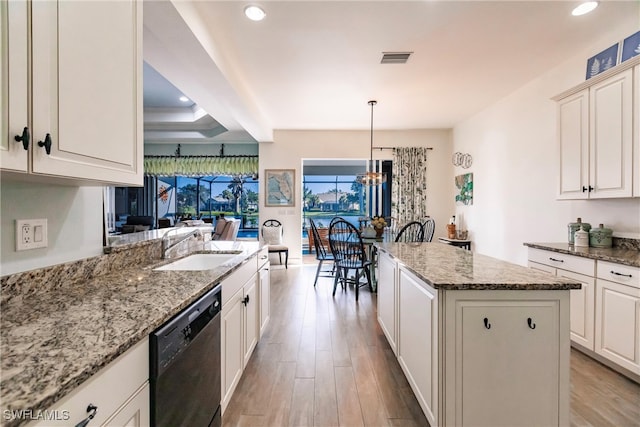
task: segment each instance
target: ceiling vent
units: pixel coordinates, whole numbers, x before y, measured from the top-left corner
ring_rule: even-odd
[[[384,52],[381,60],[381,64],[402,64],[406,63],[409,57],[413,52]]]

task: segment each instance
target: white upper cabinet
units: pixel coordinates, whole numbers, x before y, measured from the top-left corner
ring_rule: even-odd
[[[9,1],[1,1],[0,6],[0,36],[1,40],[0,97],[2,103],[0,117],[0,127],[1,131],[0,144],[0,168],[10,170],[26,172],[28,165],[28,145],[30,145],[28,123],[28,59],[27,54],[28,32],[27,19],[28,11],[26,2]],[[15,140],[17,134],[21,139],[24,131],[25,135],[25,142]]]
[[[640,65],[633,68],[634,80],[633,84],[634,89],[633,94],[634,111],[633,128],[633,169],[634,173],[633,192],[633,197],[640,197]]]
[[[639,60],[633,59],[554,98],[557,102],[558,108],[559,178],[558,199],[585,199],[630,197],[640,195],[640,164],[638,148],[634,149],[639,143],[635,141],[633,128],[638,129],[638,113],[634,111],[634,93],[638,91],[638,83],[634,81],[634,73],[638,74],[638,67],[632,68]]]
[[[583,90],[558,102],[558,119],[559,123],[558,130],[560,168],[559,191],[559,199],[572,199],[586,197],[589,184],[589,149],[588,126],[588,105],[589,99],[588,90]]]
[[[31,8],[31,66],[23,70],[24,76],[31,74],[31,124],[17,124],[9,132],[9,145],[14,133],[28,126],[32,139],[30,146],[31,160],[30,168],[20,168],[32,174],[71,178],[84,183],[110,183],[142,186],[142,146],[142,1],[41,1],[28,3]],[[13,24],[13,16],[9,13],[9,21]],[[15,56],[12,50],[10,67]],[[9,110],[10,117],[14,110],[12,106]],[[2,163],[3,170],[9,168]]]
[[[593,189],[589,196],[594,198],[632,197],[632,146],[633,110],[632,95],[633,81],[632,70],[628,69],[597,84],[590,88],[590,114],[589,118],[590,132],[590,156],[589,181]]]

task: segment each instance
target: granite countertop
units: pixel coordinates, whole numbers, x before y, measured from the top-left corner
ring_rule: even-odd
[[[608,248],[582,247],[575,247],[566,243],[524,243],[524,245],[532,248],[551,251],[560,253],[616,263],[636,267],[640,267],[640,251],[633,249],[629,249],[616,247]]]
[[[157,260],[150,264],[119,270],[115,268],[109,273],[76,285],[42,291],[25,298],[17,298],[2,306],[0,335],[2,409],[23,409],[42,410],[46,409],[206,292],[246,261],[256,256],[262,245],[256,241],[210,241],[203,246],[204,251],[238,253],[235,257],[215,269],[202,271],[154,271],[153,268],[176,260]]]
[[[397,259],[411,271],[435,289],[444,290],[557,290],[578,289],[582,287],[580,283],[569,279],[557,277],[525,267],[479,254],[460,248],[436,242],[429,243],[380,243],[376,245],[379,249]]]

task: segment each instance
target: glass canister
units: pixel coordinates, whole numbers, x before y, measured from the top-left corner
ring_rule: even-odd
[[[598,228],[594,228],[589,231],[589,238],[590,246],[600,248],[610,248],[612,245],[612,235],[613,231],[609,228],[605,228],[603,224],[599,224]]]
[[[579,217],[578,217],[575,223],[569,223],[568,226],[568,240],[569,244],[573,245],[575,240],[575,232],[581,229],[581,228],[587,232],[591,229],[591,225],[588,223],[583,223],[581,218]]]

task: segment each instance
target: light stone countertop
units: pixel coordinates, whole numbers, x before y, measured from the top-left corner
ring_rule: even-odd
[[[215,269],[202,271],[153,271],[156,267],[176,260],[156,260],[150,265],[118,269],[115,265],[108,274],[98,276],[76,285],[44,290],[24,298],[17,298],[2,306],[0,336],[2,409],[31,409],[35,411],[47,409],[57,401],[206,292],[242,265],[255,257],[262,246],[258,241],[213,241],[205,244],[203,250],[218,252],[242,252]]]
[[[581,283],[569,279],[558,277],[515,264],[472,252],[464,249],[437,242],[427,243],[376,243],[378,249],[397,259],[402,264],[432,287],[441,290],[557,290],[580,289]]]
[[[632,249],[628,249],[616,247],[608,248],[582,247],[576,247],[567,243],[524,243],[524,245],[532,248],[551,251],[571,255],[621,264],[636,267],[640,267],[640,251]]]

